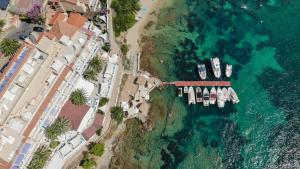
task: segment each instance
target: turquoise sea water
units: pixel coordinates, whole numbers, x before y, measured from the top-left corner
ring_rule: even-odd
[[[217,169],[221,168],[232,169],[240,168],[251,169],[295,169],[300,168],[300,48],[300,0],[177,0],[173,0],[172,5],[162,9],[158,17],[158,22],[154,29],[147,32],[148,36],[153,38],[155,49],[154,55],[150,59],[152,69],[163,81],[186,80],[198,80],[196,64],[203,61],[209,66],[209,57],[218,56],[224,66],[227,63],[233,64],[233,75],[230,80],[241,101],[238,105],[227,104],[224,109],[219,109],[214,106],[206,108],[199,106],[187,106],[187,98],[177,98],[174,87],[165,88],[162,92],[158,90],[152,93],[152,100],[164,105],[166,109],[159,113],[158,107],[153,109],[153,116],[155,123],[155,129],[145,135],[145,143],[149,151],[135,156],[139,156],[132,161],[143,168],[181,169]],[[212,74],[208,71],[208,77],[213,80]]]

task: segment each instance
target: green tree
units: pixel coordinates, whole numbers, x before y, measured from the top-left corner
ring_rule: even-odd
[[[0,44],[0,50],[7,56],[11,56],[15,54],[16,52],[20,47],[21,46],[17,40],[13,39],[3,39]]]
[[[97,156],[101,157],[100,156],[104,153],[104,147],[105,149],[104,144],[100,143],[92,143],[89,148],[89,152],[94,155]]]
[[[99,102],[98,108],[99,107],[101,107],[105,105],[109,102],[109,99],[105,97],[102,97]]]
[[[39,169],[43,168],[47,161],[51,153],[51,151],[47,146],[43,145],[41,146],[37,149],[33,155],[33,156],[28,166],[26,167],[29,169]]]
[[[114,10],[116,12],[116,16],[114,17],[113,18],[113,26],[116,36],[119,36],[121,32],[128,30],[131,27],[135,24],[136,20],[135,21],[135,16],[136,12],[140,10],[140,7],[139,0],[113,0],[111,6]]]
[[[82,89],[78,89],[74,91],[71,94],[70,99],[73,104],[79,106],[86,104],[87,100],[86,91]]]
[[[121,123],[123,119],[124,115],[123,109],[121,107],[117,106],[113,107],[112,106],[110,113],[111,111],[111,118],[117,121],[117,123]]]

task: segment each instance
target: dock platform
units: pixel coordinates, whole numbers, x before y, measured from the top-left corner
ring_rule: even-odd
[[[172,85],[179,86],[177,87],[184,86],[216,86],[225,87],[229,87],[231,86],[231,82],[229,81],[176,81],[172,82],[163,82],[162,81],[161,86]]]

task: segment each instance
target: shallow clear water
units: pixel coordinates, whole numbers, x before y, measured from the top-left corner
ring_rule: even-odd
[[[198,80],[196,66],[197,62],[204,62],[209,65],[209,57],[218,56],[223,64],[228,63],[233,64],[233,75],[230,80],[241,101],[238,105],[227,104],[224,109],[219,109],[214,106],[206,108],[202,106],[187,106],[187,97],[181,98],[176,97],[175,87],[169,87],[162,91],[157,90],[152,95],[153,100],[167,107],[161,113],[157,113],[160,106],[154,104],[153,117],[156,125],[154,130],[146,134],[145,139],[149,152],[145,153],[132,161],[143,168],[188,168],[212,169],[217,168],[245,168],[249,169],[278,168],[300,168],[300,77],[300,1],[296,0],[196,0],[174,0],[173,5],[161,10],[158,22],[154,30],[148,32],[148,36],[153,37],[155,49],[154,55],[150,57],[151,67],[154,73],[159,75],[164,81],[181,80]],[[208,77],[213,80],[212,74],[208,71]],[[172,112],[172,116],[167,115]]]

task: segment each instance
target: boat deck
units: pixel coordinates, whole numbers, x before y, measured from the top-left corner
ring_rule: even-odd
[[[179,87],[180,86],[220,86],[229,87],[231,86],[231,82],[229,81],[175,81],[173,82],[162,82],[161,85],[163,86],[170,85],[174,85]]]

